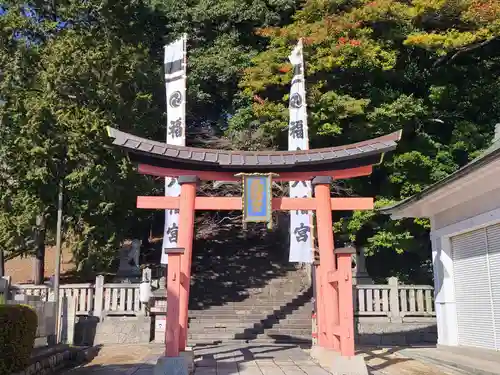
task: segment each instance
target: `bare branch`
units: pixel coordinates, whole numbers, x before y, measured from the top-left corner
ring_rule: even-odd
[[[457,50],[451,52],[444,56],[439,58],[433,65],[433,67],[437,67],[446,64],[450,63],[459,57],[463,55],[480,49],[496,41],[500,41],[500,36],[497,36],[484,40],[480,42],[470,44],[457,49]]]

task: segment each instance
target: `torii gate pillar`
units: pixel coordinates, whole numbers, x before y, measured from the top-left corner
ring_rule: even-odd
[[[352,278],[351,257],[355,252],[355,248],[339,248],[335,249],[334,242],[332,214],[332,201],[330,197],[330,185],[333,180],[330,176],[315,177],[312,181],[315,196],[317,227],[317,233],[319,249],[319,262],[316,266],[315,279],[315,285],[317,293],[317,301],[318,346],[313,347],[311,355],[315,357],[324,365],[331,368],[335,374],[349,373],[359,375],[368,375],[367,369],[363,358],[355,355]]]
[[[184,351],[187,344],[188,312],[191,270],[194,233],[195,204],[196,196],[196,190],[199,180],[196,176],[180,176],[177,181],[181,186],[181,190],[179,210],[179,222],[178,245],[185,250],[181,258],[181,284],[179,302],[180,302],[179,319],[180,330],[179,339],[179,350]]]
[[[336,265],[334,253],[334,244],[333,231],[332,212],[330,194],[330,185],[332,181],[331,177],[325,176],[323,177],[315,177],[312,182],[314,190],[316,204],[317,232],[320,259],[320,263],[317,267],[316,278],[315,282],[318,295],[317,301],[318,331],[318,342],[321,347],[334,349],[338,351],[340,348],[340,342],[338,337],[329,335],[330,327],[338,326],[338,297],[334,289],[333,285],[327,282],[328,272],[336,269]]]
[[[354,331],[352,283],[351,256],[355,250],[351,248],[345,248],[335,249],[334,242],[332,214],[332,202],[330,196],[330,185],[333,180],[330,176],[314,177],[313,182],[316,206],[317,230],[320,260],[315,273],[315,284],[318,295],[317,302],[318,342],[321,347],[339,352],[346,357],[354,357]]]

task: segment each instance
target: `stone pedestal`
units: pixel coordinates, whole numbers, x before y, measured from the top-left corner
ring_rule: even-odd
[[[139,267],[140,244],[140,240],[133,240],[131,245],[129,247],[125,246],[120,250],[119,260],[120,260],[118,271],[115,278],[114,282],[121,282],[125,283],[136,282],[141,282],[141,271]]]
[[[154,337],[153,339],[155,343],[165,343],[166,318],[166,314],[155,314],[154,319]]]
[[[355,260],[356,264],[355,268],[353,270],[352,281],[353,279],[353,285],[370,285],[375,284],[367,272],[366,267],[366,263],[364,253],[364,248],[361,247],[357,249],[356,254]]]
[[[150,311],[153,316],[154,314],[154,342],[159,343],[165,343],[166,316],[167,309],[166,286],[165,284],[166,280],[163,276],[159,282],[159,288],[152,292],[153,300],[152,305]]]
[[[186,346],[185,351],[181,352],[180,354],[185,360],[189,375],[194,373],[194,360],[195,358],[193,348],[191,347]]]
[[[153,371],[153,375],[189,375],[188,368],[185,357],[181,355],[176,357],[163,357],[159,358],[155,366]]]

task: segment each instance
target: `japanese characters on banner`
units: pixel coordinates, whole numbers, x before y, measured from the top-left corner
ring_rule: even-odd
[[[288,141],[289,151],[304,150],[309,149],[309,145],[306,102],[305,94],[303,50],[302,40],[301,39],[288,58],[293,66],[293,76],[291,84],[289,104],[289,120]],[[312,213],[306,210],[296,210],[290,212],[290,242],[289,261],[294,262],[313,263],[312,223]],[[312,196],[311,181],[292,181],[290,184],[290,197],[295,198],[303,198]]]
[[[164,64],[167,107],[167,130],[166,143],[181,146],[185,146],[185,119],[186,75],[186,34],[184,36],[170,44],[165,46]],[[162,249],[177,247],[177,241],[179,221],[179,210],[175,209],[165,210],[165,223]],[[180,195],[180,186],[176,178],[167,177],[165,180],[165,196],[173,196],[175,197]],[[168,264],[168,257],[162,250],[161,263]]]

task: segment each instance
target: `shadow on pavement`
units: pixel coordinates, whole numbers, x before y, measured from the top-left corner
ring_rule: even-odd
[[[195,348],[195,375],[213,375],[222,374],[226,375],[247,374],[255,375],[264,374],[298,373],[302,374],[329,375],[328,371],[314,362],[306,351],[292,344],[263,344],[200,345]],[[121,351],[125,347],[111,346],[104,349],[109,353],[98,356],[91,362],[83,366],[67,370],[59,373],[61,375],[152,375],[157,360],[161,355],[159,351],[150,351],[144,355],[133,355],[130,350],[126,353]],[[367,364],[370,374],[377,375],[423,374],[430,375],[438,375],[451,374],[442,366],[436,366],[404,355],[405,347],[393,348],[359,348],[357,354],[363,355]],[[323,366],[330,366],[322,361]],[[328,364],[332,358],[328,358]]]
[[[399,348],[391,348],[383,351],[380,349],[378,350],[374,349],[358,350],[356,354],[364,354],[365,362],[369,367],[371,371],[378,371],[394,365],[398,363],[412,361],[412,359],[404,357],[397,357],[393,356],[402,349]]]
[[[74,368],[60,373],[60,375],[88,375],[92,374],[101,375],[128,375],[132,374],[137,375],[149,375],[153,373],[154,364],[102,364],[94,365],[88,364],[87,366]]]
[[[253,345],[243,344],[241,345],[206,345],[195,348],[195,375],[220,374],[231,375],[251,373],[253,375],[265,373],[260,369],[265,367],[267,371],[275,369],[277,374],[282,372],[279,367],[285,366],[289,369],[296,369],[297,372],[306,373],[308,369],[315,369],[314,374],[321,375],[329,374],[313,362],[307,353],[296,346],[287,344],[279,345],[267,344]],[[149,354],[142,358],[131,358],[130,353],[121,355],[118,347],[108,347],[106,351],[113,352],[109,359],[110,364],[105,360],[106,354],[102,358],[96,357],[95,361],[82,366],[64,371],[59,375],[151,375],[156,361],[160,354],[153,355]],[[120,357],[127,360],[127,363],[120,363]]]

